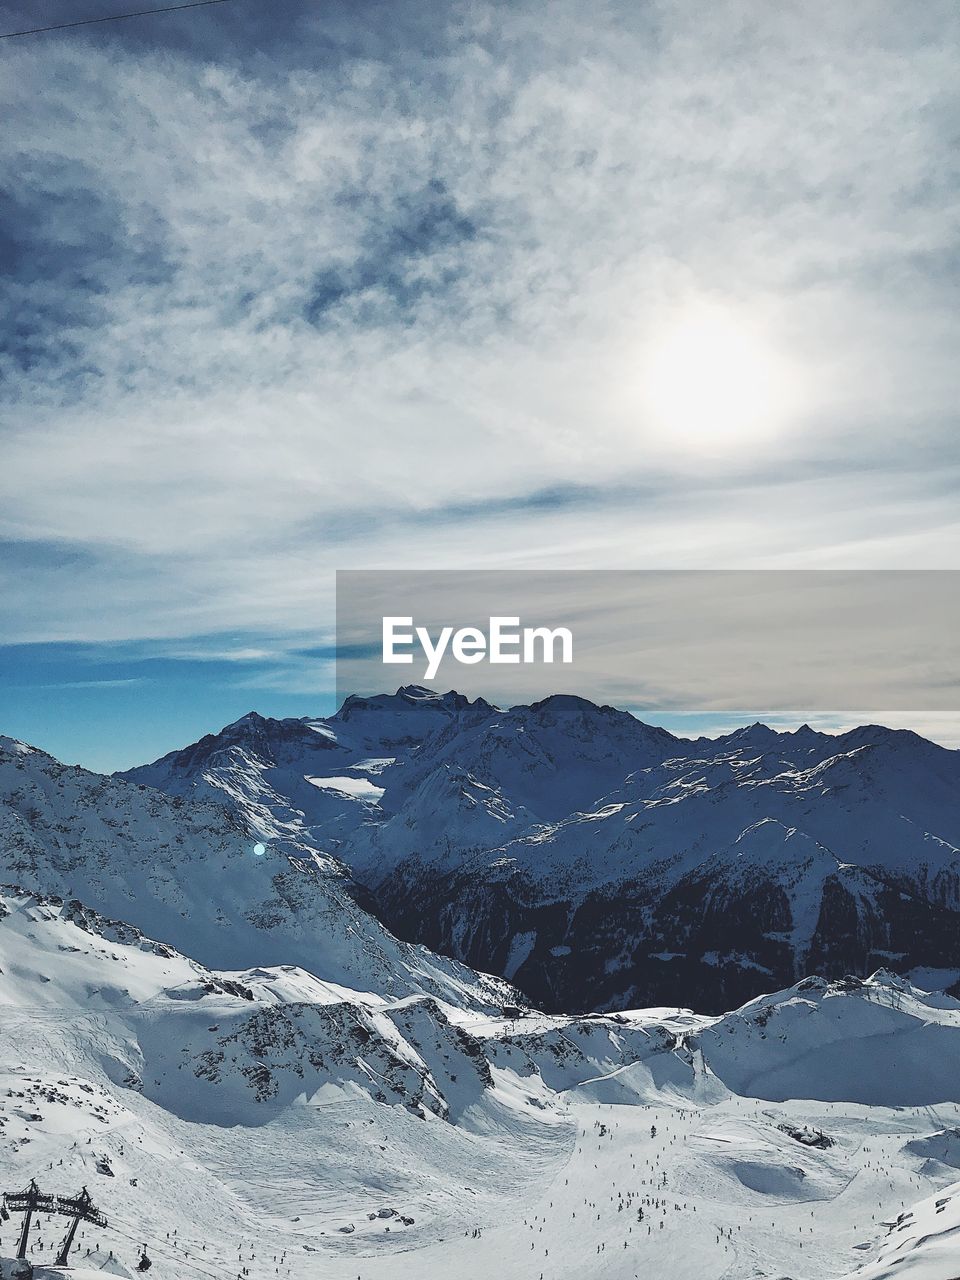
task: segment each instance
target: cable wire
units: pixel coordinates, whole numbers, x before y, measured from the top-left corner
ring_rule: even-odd
[[[69,22],[4,33],[0,33],[0,39],[14,38],[47,32],[124,20],[137,17],[205,7],[210,5],[226,3],[230,0],[190,0],[190,2],[173,5]]]

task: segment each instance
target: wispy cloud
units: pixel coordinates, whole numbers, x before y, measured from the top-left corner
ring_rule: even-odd
[[[947,4],[770,8],[730,1],[709,6],[599,4],[324,7],[285,17],[272,9],[93,38],[53,37],[5,50],[3,164],[13,180],[4,207],[5,300],[18,314],[2,347],[3,428],[0,523],[6,546],[5,634],[19,639],[169,637],[233,630],[329,633],[333,568],[351,565],[956,564],[956,368],[958,11]],[[645,353],[669,319],[699,299],[713,300],[762,333],[793,369],[804,392],[765,435],[704,452],[677,441],[646,414],[639,379]]]
[[[65,681],[46,684],[41,684],[34,687],[41,690],[66,690],[119,688],[144,684],[145,680],[137,678],[127,678],[125,679]]]

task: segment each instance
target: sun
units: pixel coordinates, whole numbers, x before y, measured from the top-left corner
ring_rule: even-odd
[[[735,312],[719,306],[701,305],[685,308],[653,338],[642,362],[641,389],[646,419],[666,446],[695,446],[708,453],[749,445],[777,432],[796,405],[799,387],[792,366],[759,329]]]

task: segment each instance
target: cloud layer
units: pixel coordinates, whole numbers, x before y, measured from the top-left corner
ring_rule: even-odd
[[[0,490],[5,640],[119,640],[237,630],[329,636],[334,568],[444,566],[957,566],[956,457],[958,17],[955,5],[626,4],[265,6],[244,0],[193,16],[8,43],[3,87],[3,300],[13,317],[0,347],[4,417]],[[642,381],[645,354],[679,314],[705,300],[760,333],[789,362],[797,389],[764,434],[693,447],[645,412]]]

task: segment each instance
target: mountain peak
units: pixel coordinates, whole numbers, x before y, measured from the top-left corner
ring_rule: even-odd
[[[255,710],[251,710],[236,721],[232,722],[233,726],[250,725],[259,725],[267,722],[267,718]]]
[[[398,687],[395,696],[410,701],[444,701],[451,698],[455,699],[462,696],[451,690],[443,695],[425,686],[413,684]]]
[[[0,752],[16,755],[24,756],[45,754],[39,749],[12,737],[0,735]]]

